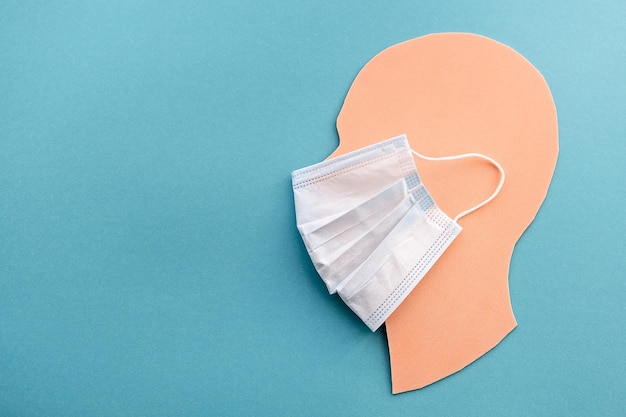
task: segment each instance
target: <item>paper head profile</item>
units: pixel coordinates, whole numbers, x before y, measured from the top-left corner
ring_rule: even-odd
[[[537,69],[513,49],[482,36],[458,33],[444,33],[425,36],[390,47],[373,58],[359,73],[349,91],[337,120],[340,143],[333,157],[405,132],[413,149],[428,156],[442,156],[473,152],[489,155],[500,163],[506,172],[506,182],[497,198],[487,205],[460,220],[463,231],[424,278],[386,322],[392,373],[392,391],[397,393],[423,387],[462,369],[499,343],[516,325],[510,301],[508,282],[509,266],[515,243],[532,221],[545,197],[556,163],[558,151],[558,135],[556,109],[547,84]],[[453,216],[487,197],[498,182],[498,172],[482,160],[433,162],[416,159],[416,164],[426,186],[444,212]]]

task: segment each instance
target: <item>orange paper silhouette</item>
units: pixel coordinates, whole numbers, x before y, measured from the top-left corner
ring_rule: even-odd
[[[520,55],[508,47],[487,38],[471,34],[447,33],[424,36],[390,47],[375,57],[361,70],[350,89],[337,120],[340,144],[333,157],[405,132],[413,149],[428,156],[444,156],[470,152],[483,153],[497,160],[506,171],[506,181],[500,195],[489,204],[458,221],[464,229],[422,281],[386,322],[391,364],[393,394],[423,387],[460,370],[498,344],[516,325],[509,298],[508,269],[514,245],[534,217],[545,196],[555,167],[558,151],[558,136],[556,111],[548,86],[538,71]],[[442,162],[424,161],[416,158],[416,165],[424,183],[441,209],[451,217],[481,201],[491,194],[499,179],[497,170],[487,163],[478,159]]]

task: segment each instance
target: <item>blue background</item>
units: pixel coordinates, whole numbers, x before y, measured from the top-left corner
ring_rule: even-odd
[[[129,416],[192,415],[345,416],[626,415],[626,339],[625,330],[626,270],[624,158],[626,154],[626,3],[622,1],[502,2],[264,1],[3,1],[0,5],[0,416]],[[559,114],[561,155],[548,197],[537,218],[517,244],[510,271],[511,296],[519,327],[491,352],[461,372],[424,389],[394,396],[390,392],[389,360],[384,330],[373,334],[335,297],[329,296],[311,264],[296,231],[289,173],[323,159],[339,144],[334,123],[349,86],[363,64],[386,47],[430,32],[463,31],[485,35],[515,48],[541,71],[551,88]]]

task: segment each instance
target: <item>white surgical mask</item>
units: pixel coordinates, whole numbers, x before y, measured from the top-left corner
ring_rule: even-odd
[[[410,149],[406,136],[402,135],[293,172],[292,177],[297,225],[312,261],[331,294],[337,292],[344,301],[365,323],[373,331],[379,328],[419,282],[461,231],[458,220],[492,200],[499,192],[504,182],[504,171],[495,160],[476,153],[437,158],[426,157]],[[411,153],[428,160],[446,160],[474,157],[483,158],[497,167],[501,174],[501,180],[493,194],[486,200],[451,219],[437,207],[421,181]]]

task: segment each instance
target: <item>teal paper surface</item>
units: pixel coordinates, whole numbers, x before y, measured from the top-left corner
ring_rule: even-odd
[[[626,415],[626,331],[625,165],[626,149],[626,5],[623,1],[573,2],[500,2],[461,2],[118,1],[64,2],[5,1],[0,4],[0,416],[452,416],[553,416]],[[559,115],[560,155],[550,192],[535,221],[518,242],[512,260],[509,281],[518,328],[491,352],[459,373],[424,389],[395,396],[391,395],[389,361],[384,331],[372,334],[337,296],[329,296],[309,259],[296,229],[289,172],[324,159],[339,144],[334,123],[350,84],[363,65],[383,48],[430,32],[475,32],[511,46],[537,67],[551,87]]]

